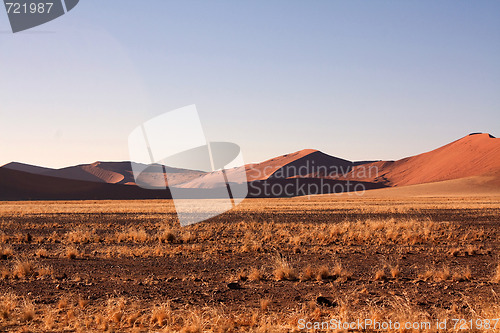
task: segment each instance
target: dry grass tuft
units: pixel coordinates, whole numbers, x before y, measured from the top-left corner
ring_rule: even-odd
[[[399,265],[398,265],[391,267],[390,270],[391,277],[394,279],[398,279],[401,275],[401,271],[399,267]]]
[[[435,281],[446,281],[450,279],[451,275],[449,267],[445,266],[444,266],[439,270],[435,271],[434,276]]]
[[[320,281],[332,278],[332,276],[329,271],[329,268],[326,266],[321,266],[318,270],[316,276],[316,280]]]
[[[64,309],[68,307],[69,303],[68,299],[66,297],[62,297],[64,298],[61,298],[57,304],[57,308],[60,309]]]
[[[470,281],[472,278],[472,272],[469,266],[466,267],[466,268],[456,272],[454,272],[451,278],[454,281],[462,282],[463,281]]]
[[[138,228],[130,227],[128,230],[119,232],[116,233],[116,238],[117,242],[127,242],[144,243],[149,241],[150,237],[144,228]]]
[[[43,265],[37,265],[36,271],[37,275],[38,276],[42,277],[47,276],[52,276],[54,275],[54,271],[52,267]]]
[[[340,261],[335,264],[335,265],[333,273],[334,278],[340,279],[340,280],[345,282],[346,281],[352,279],[352,273],[344,268]]]
[[[248,280],[248,276],[247,271],[242,269],[236,274],[236,278],[231,280],[247,281]]]
[[[249,274],[248,275],[248,279],[251,281],[260,281],[264,279],[264,276],[260,270],[254,267],[254,268],[251,269]]]
[[[374,279],[376,281],[383,281],[387,280],[387,276],[384,270],[382,269],[380,269],[376,271]]]
[[[11,273],[11,272],[8,268],[4,267],[3,266],[0,270],[0,277],[3,279],[8,279],[10,277]]]
[[[35,308],[32,302],[28,300],[24,300],[21,315],[21,321],[25,322],[32,321],[35,317]]]
[[[8,294],[0,295],[0,318],[4,320],[8,320],[12,315],[15,309],[18,305],[18,301],[16,296],[15,295],[11,293],[6,293]]]
[[[500,264],[498,264],[498,266],[496,268],[495,274],[493,275],[492,282],[495,283],[500,283]]]
[[[282,281],[284,280],[293,281],[297,280],[297,274],[295,270],[287,260],[283,258],[280,258],[276,260],[276,264],[273,273],[274,276],[277,281]]]
[[[452,275],[449,267],[444,265],[440,268],[429,268],[423,273],[419,275],[419,278],[425,281],[432,280],[436,282],[449,281],[452,277]],[[458,278],[459,274],[455,276]]]
[[[13,251],[11,247],[7,246],[3,246],[1,247],[0,248],[0,260],[5,260],[11,258],[13,255]]]
[[[271,300],[267,299],[261,299],[260,302],[260,309],[263,311],[268,311],[270,304],[271,304]]]
[[[162,304],[158,306],[156,306],[152,309],[151,320],[151,324],[154,326],[162,327],[168,324],[173,324],[173,319],[172,310],[170,306],[170,304]]]
[[[455,257],[459,256],[459,255],[461,251],[461,249],[456,247],[451,249],[450,248],[449,253],[450,255]]]
[[[73,246],[70,246],[66,248],[66,252],[65,254],[66,258],[71,259],[76,259],[79,255],[78,249],[77,248]]]
[[[99,238],[96,233],[95,230],[85,229],[80,229],[82,230],[77,230],[71,231],[66,234],[66,238],[69,243],[78,244],[82,244],[94,242],[98,242]]]
[[[14,264],[12,271],[12,275],[17,278],[22,279],[20,278],[24,278],[26,279],[35,276],[37,272],[36,272],[34,263],[28,260],[26,260],[18,259]]]
[[[49,256],[49,252],[44,248],[39,248],[41,249],[37,249],[37,251],[35,253],[36,256],[40,258],[48,258]]]
[[[475,245],[470,244],[468,245],[467,246],[465,251],[469,256],[473,256],[479,254],[479,248]]]
[[[314,279],[316,275],[316,274],[315,270],[310,266],[312,265],[307,265],[309,266],[306,266],[302,274],[301,275],[301,281],[309,281]]]
[[[169,229],[163,229],[165,230],[160,231],[157,236],[160,243],[174,243],[176,240],[177,239],[175,230]]]
[[[89,303],[89,300],[81,298],[79,298],[78,301],[78,306],[82,309],[86,308]]]

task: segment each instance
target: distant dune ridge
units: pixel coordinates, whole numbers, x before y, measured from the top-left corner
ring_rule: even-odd
[[[227,170],[228,174],[239,171],[244,168],[247,174],[250,197],[274,197],[332,193],[344,191],[352,191],[355,187],[370,190],[372,194],[391,193],[395,195],[411,194],[422,195],[437,193],[477,193],[500,194],[500,139],[484,133],[473,133],[432,151],[394,161],[374,161],[354,162],[328,155],[318,150],[307,149],[273,158],[260,163],[254,163]],[[169,191],[146,190],[137,186],[133,173],[132,162],[98,162],[57,169],[53,169],[16,162],[12,162],[0,167],[0,200],[59,199],[130,199],[166,198],[171,197]],[[211,189],[223,189],[226,185],[220,182],[220,171],[208,172],[172,168],[159,165],[151,165],[137,181],[152,187],[164,187],[165,177],[162,169],[166,168],[169,176],[167,185],[185,189],[186,193]],[[277,189],[286,187],[288,191],[280,193]]]

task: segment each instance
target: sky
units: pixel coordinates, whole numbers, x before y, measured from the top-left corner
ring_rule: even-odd
[[[0,7],[0,165],[13,161],[55,167],[102,161],[129,160],[128,135],[143,122],[169,111],[196,103],[208,141],[232,141],[240,146],[246,162],[255,162],[310,147],[349,160],[394,160],[431,150],[474,132],[487,132],[500,137],[500,1],[346,1],[321,0],[225,1],[156,1],[82,1],[69,13],[51,22],[24,32],[12,34],[5,10]]]

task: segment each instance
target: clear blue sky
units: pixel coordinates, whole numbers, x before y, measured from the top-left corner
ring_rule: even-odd
[[[128,1],[120,0],[82,1],[71,12],[54,21],[24,33],[12,34],[4,9],[0,13],[0,165],[13,160],[54,167],[104,160],[128,160],[127,139],[129,133],[144,120],[185,105],[196,104],[203,120],[207,137],[212,141],[231,141],[241,145],[247,163],[306,148],[316,148],[332,155],[354,160],[369,159],[397,159],[429,150],[476,131],[489,132],[500,137],[500,1],[276,1]]]

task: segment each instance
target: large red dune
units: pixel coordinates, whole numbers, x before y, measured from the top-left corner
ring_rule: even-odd
[[[500,139],[487,134],[472,134],[432,151],[395,161],[383,161],[365,164],[355,167],[349,178],[353,179],[383,183],[390,186],[399,186],[428,183],[482,175],[500,170]],[[368,177],[363,177],[363,173],[368,174],[368,172],[361,172],[371,168],[372,174]]]

